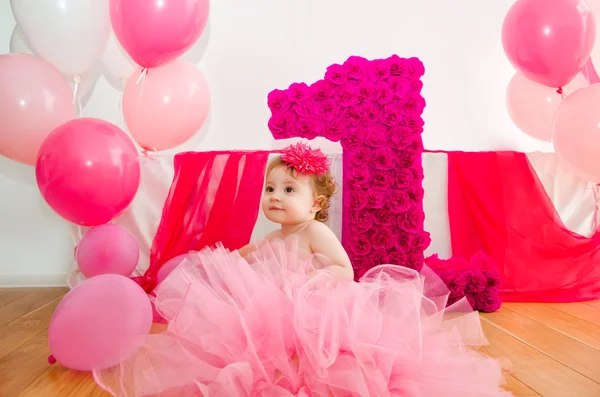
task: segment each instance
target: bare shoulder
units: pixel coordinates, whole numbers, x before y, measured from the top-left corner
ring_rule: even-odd
[[[267,234],[264,239],[267,241],[271,241],[282,238],[281,230],[277,229],[279,230],[275,230]]]
[[[337,237],[333,231],[326,225],[324,223],[317,221],[313,221],[315,222],[312,222],[308,225],[306,230],[308,234],[314,235],[325,236],[329,238],[333,238],[337,239]]]

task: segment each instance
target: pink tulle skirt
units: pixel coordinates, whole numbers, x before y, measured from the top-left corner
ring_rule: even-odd
[[[383,265],[372,269],[357,283],[323,271],[309,278],[306,270],[312,265],[298,251],[296,241],[287,239],[264,245],[247,260],[221,247],[201,251],[175,269],[157,288],[155,302],[157,311],[168,320],[167,331],[144,336],[136,353],[115,367],[93,372],[95,379],[102,388],[116,396],[191,396],[214,397],[260,396],[271,397],[312,396],[483,397],[510,396],[501,388],[502,374],[499,363],[466,347],[485,343],[477,312],[473,312],[465,300],[445,309],[449,292],[441,280],[426,268],[421,272],[393,265]]]

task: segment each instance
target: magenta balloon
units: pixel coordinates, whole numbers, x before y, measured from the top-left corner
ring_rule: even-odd
[[[84,276],[88,278],[102,274],[118,274],[124,276],[129,276],[134,271],[139,259],[139,247],[135,238],[128,230],[118,225],[109,223],[91,228],[83,237],[78,246],[76,252],[76,259],[79,269]]]
[[[134,352],[141,337],[149,333],[152,323],[152,308],[147,295],[139,285],[130,279],[119,275],[107,274],[88,279],[70,291],[61,301],[51,319],[48,332],[48,342],[51,353],[61,365],[74,370],[85,371],[97,370],[110,367],[125,359]]]
[[[31,55],[13,53],[0,55],[0,154],[18,162],[30,165],[35,165],[38,151],[45,138],[58,126],[76,116],[75,106],[72,102],[72,92],[67,82],[60,72],[48,63],[37,57]]]
[[[553,127],[552,140],[557,156],[569,165],[571,169],[582,177],[600,184],[600,113],[597,108],[600,103],[600,84],[593,85],[583,88],[566,97],[557,112]]]
[[[110,0],[110,17],[115,35],[124,49],[136,63],[146,68],[153,67],[174,59],[182,55],[199,39],[207,24],[209,12],[209,0],[163,0],[159,1],[139,0]]]
[[[136,194],[140,183],[140,171],[139,156],[135,146],[126,133],[116,126],[103,120],[91,118],[83,118],[70,121],[55,129],[41,146],[36,166],[36,176],[39,189],[46,202],[62,217],[76,224],[86,226],[95,226],[107,223],[129,206]]]
[[[561,87],[569,83],[588,61],[594,44],[596,28],[595,20],[589,8],[583,0],[518,0],[512,5],[505,18],[502,29],[502,42],[506,55],[513,66],[531,80],[550,87]]]
[[[194,251],[189,252],[191,253],[182,254],[175,257],[169,260],[162,265],[159,270],[156,277],[157,284],[159,284],[166,279],[171,272],[181,264],[184,260],[192,258],[194,255]]]

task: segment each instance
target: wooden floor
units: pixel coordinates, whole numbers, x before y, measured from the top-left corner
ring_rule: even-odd
[[[528,304],[508,303],[497,313],[482,315],[483,328],[491,344],[479,350],[490,356],[501,358],[507,373],[506,389],[519,396],[570,397],[600,397],[600,300],[586,303],[554,304]],[[47,329],[52,313],[66,292],[66,288],[46,288],[42,289],[0,289],[0,397],[47,396],[104,396],[108,395],[96,387],[90,375],[67,370],[59,365],[48,365]]]

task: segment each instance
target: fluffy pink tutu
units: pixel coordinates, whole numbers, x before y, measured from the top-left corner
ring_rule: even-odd
[[[145,336],[136,354],[114,367],[93,373],[99,386],[116,396],[191,396],[214,397],[258,396],[273,397],[304,396],[493,397],[511,395],[501,389],[502,375],[499,363],[465,347],[485,343],[478,316],[464,301],[444,309],[449,292],[439,278],[426,268],[420,273],[395,265],[382,265],[371,270],[356,283],[323,271],[310,278],[306,275],[310,260],[303,260],[293,239],[265,244],[247,260],[221,247],[206,249],[176,268],[157,289],[155,303],[157,309],[169,322],[166,332]]]

